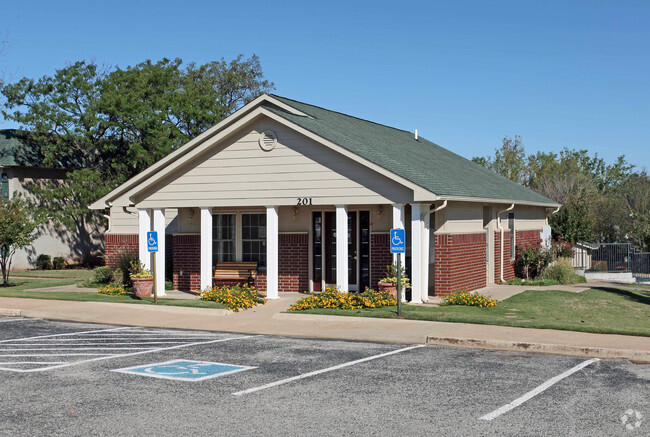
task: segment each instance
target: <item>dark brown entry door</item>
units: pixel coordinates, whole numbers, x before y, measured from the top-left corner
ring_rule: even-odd
[[[323,281],[328,285],[336,285],[336,217],[335,212],[314,212],[312,217],[313,247],[313,275],[314,291],[321,291]],[[370,260],[370,246],[369,211],[353,211],[348,213],[348,276],[349,290],[354,291],[359,290],[363,291],[369,284]]]

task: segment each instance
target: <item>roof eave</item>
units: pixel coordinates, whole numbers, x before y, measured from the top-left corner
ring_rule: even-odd
[[[510,204],[532,206],[537,206],[551,208],[556,208],[562,206],[561,204],[549,200],[549,202],[543,202],[498,198],[475,197],[469,196],[456,196],[442,195],[438,199],[443,200],[469,202],[489,203]]]

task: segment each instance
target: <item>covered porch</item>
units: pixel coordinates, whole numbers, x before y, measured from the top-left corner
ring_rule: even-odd
[[[430,239],[432,205],[416,203],[408,205],[400,204],[309,205],[311,199],[304,199],[305,204],[255,207],[182,207],[178,209],[178,233],[173,234],[174,283],[202,289],[212,285],[215,266],[218,261],[256,261],[258,265],[258,277],[256,285],[270,299],[276,299],[281,291],[319,291],[328,286],[336,286],[343,291],[362,291],[367,287],[377,289],[377,283],[384,275],[387,266],[396,260],[390,253],[389,234],[390,228],[405,228],[408,236],[406,259],[402,263],[408,266],[408,273],[412,286],[409,300],[414,303],[426,302],[429,297],[429,286],[433,270],[432,243]],[[165,234],[165,210],[161,208],[138,208],[139,258],[146,268],[153,269],[151,254],[147,252],[146,235],[147,231],[157,231],[159,236]],[[156,257],[156,272],[165,272],[170,257],[166,256],[168,248],[164,238],[159,238],[159,251]],[[157,290],[164,290],[164,275],[157,275]]]

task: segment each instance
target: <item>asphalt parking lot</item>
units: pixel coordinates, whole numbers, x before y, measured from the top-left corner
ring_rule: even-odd
[[[115,326],[0,317],[0,434],[5,435],[449,435],[648,435],[650,431],[650,366],[610,360],[588,360],[579,357],[487,351],[459,348],[302,339],[213,332]]]

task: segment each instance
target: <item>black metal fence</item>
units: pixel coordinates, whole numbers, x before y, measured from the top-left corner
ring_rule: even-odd
[[[640,278],[650,279],[650,252],[638,252],[628,243],[591,243],[581,242],[575,244],[573,248],[573,267],[595,272],[631,272],[635,277]]]

